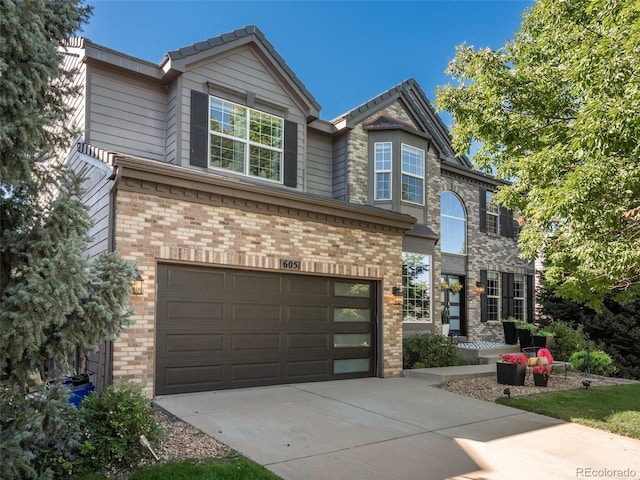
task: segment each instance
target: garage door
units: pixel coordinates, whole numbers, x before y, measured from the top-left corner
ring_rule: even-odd
[[[374,376],[376,334],[375,329],[375,282],[300,275],[174,265],[158,265],[158,287],[155,391],[156,395],[256,386]]]

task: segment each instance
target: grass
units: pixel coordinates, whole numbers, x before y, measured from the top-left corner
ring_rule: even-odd
[[[189,461],[160,464],[140,469],[129,476],[129,480],[279,480],[280,478],[263,467],[245,458],[237,457],[233,458],[211,459],[200,462]],[[90,476],[81,480],[105,480],[106,477]]]
[[[616,386],[552,392],[517,398],[499,398],[497,403],[581,424],[633,438],[640,439],[640,384],[628,384]]]

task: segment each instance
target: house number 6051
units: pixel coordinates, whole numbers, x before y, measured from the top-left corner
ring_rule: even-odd
[[[301,266],[301,261],[299,260],[284,259],[280,259],[280,267],[281,269],[294,270],[300,270]]]

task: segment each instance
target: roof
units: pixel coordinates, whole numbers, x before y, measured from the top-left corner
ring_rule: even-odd
[[[256,25],[250,25],[188,46],[167,52],[160,66],[167,69],[167,64],[170,69],[180,69],[194,56],[213,55],[220,51],[240,44],[254,42],[262,47],[275,62],[316,111],[314,116],[318,118],[321,106],[307,89],[294,72],[276,50],[274,46],[268,41],[262,31]]]
[[[428,134],[433,141],[440,154],[442,160],[458,165],[471,168],[472,164],[466,156],[459,156],[451,144],[451,138],[446,126],[434,109],[416,80],[410,78],[340,116],[332,121],[336,126],[341,125],[348,128],[352,128],[358,123],[374,112],[400,99],[404,102],[422,131]]]

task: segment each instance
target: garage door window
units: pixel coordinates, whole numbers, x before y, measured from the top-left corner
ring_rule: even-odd
[[[337,348],[362,347],[369,347],[370,345],[371,336],[370,333],[356,334],[334,334],[334,347]]]
[[[369,369],[370,358],[361,358],[359,359],[354,359],[334,360],[334,374],[340,374],[362,372],[367,372]]]
[[[370,297],[370,284],[354,283],[334,282],[334,296],[355,297]]]
[[[369,309],[343,308],[334,308],[334,322],[370,322],[371,314]]]

